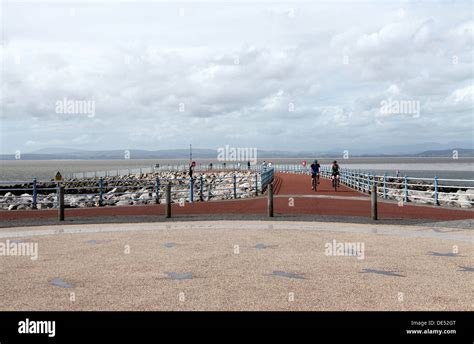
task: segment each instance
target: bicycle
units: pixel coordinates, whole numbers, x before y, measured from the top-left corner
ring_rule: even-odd
[[[339,181],[339,176],[337,173],[336,175],[332,175],[332,186],[333,186],[335,191],[337,192],[337,187],[339,187],[340,179]]]
[[[317,174],[312,176],[312,190],[317,191],[317,186],[319,183],[319,173]]]

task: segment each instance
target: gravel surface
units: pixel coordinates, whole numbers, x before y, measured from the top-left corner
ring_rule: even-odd
[[[32,260],[28,257],[0,256],[0,310],[473,310],[473,230],[463,228],[395,225],[353,223],[286,221],[218,221],[180,222],[176,220],[168,223],[150,223],[78,225],[2,228],[0,243],[5,243],[7,239],[38,244],[38,260]],[[326,244],[332,244],[337,243],[363,244],[363,257],[326,255]],[[33,235],[43,231],[52,231],[54,235]]]

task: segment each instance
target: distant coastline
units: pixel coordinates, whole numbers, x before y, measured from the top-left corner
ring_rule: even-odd
[[[29,153],[7,154],[0,154],[0,160],[37,160],[62,161],[107,160],[169,159],[184,160],[189,160],[190,154],[189,149],[179,149],[148,151],[149,150],[113,150],[93,151],[71,150],[58,148],[54,149],[52,148]],[[316,157],[319,158],[334,158],[338,159],[345,158],[357,159],[382,158],[387,159],[396,158],[474,158],[474,149],[462,148],[450,148],[452,149],[434,150],[427,150],[416,153],[410,154],[353,154],[350,150],[337,152],[333,151],[329,152],[305,151],[298,152],[257,150],[258,159],[304,159]],[[192,155],[194,159],[217,159],[217,150],[213,149],[192,149]]]

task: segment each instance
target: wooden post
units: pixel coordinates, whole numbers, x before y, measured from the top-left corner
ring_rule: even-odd
[[[62,186],[58,183],[57,195],[58,205],[58,220],[60,221],[64,221],[64,186]]]
[[[374,175],[374,181],[372,185],[371,196],[371,216],[373,220],[377,220],[378,219],[377,206],[377,187],[375,177]]]
[[[190,176],[189,183],[190,183],[189,186],[189,199],[190,203],[193,203],[194,199],[194,179],[191,177]]]
[[[236,175],[234,175],[233,178],[233,189],[234,199],[238,198],[237,197],[237,188],[236,183],[237,185],[236,179]]]
[[[171,183],[168,183],[166,186],[166,201],[165,216],[166,218],[170,218],[171,216]]]
[[[32,209],[37,209],[37,179],[35,178],[34,177],[33,181],[32,200]]]
[[[200,177],[200,201],[204,201],[203,190],[204,184],[204,180],[202,174]]]
[[[273,217],[273,183],[271,183],[267,185],[268,204],[268,215],[269,217]]]
[[[405,174],[404,179],[404,191],[405,195],[404,198],[405,202],[408,202],[409,201],[408,192],[408,178]]]
[[[104,191],[103,184],[103,180],[102,176],[99,180],[99,206],[103,206],[103,195]]]
[[[160,203],[160,193],[159,195],[160,189],[160,182],[159,177],[155,177],[155,203],[158,204]]]
[[[259,175],[255,174],[255,196],[258,196],[258,176]]]

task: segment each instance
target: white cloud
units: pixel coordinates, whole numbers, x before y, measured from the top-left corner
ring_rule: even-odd
[[[242,142],[263,148],[286,149],[303,149],[313,144],[315,134],[322,149],[351,144],[369,148],[365,136],[388,139],[394,130],[413,131],[413,142],[438,139],[441,129],[445,140],[458,139],[467,132],[463,122],[472,114],[472,70],[473,22],[465,8],[425,4],[400,8],[391,2],[376,7],[362,4],[349,8],[344,3],[284,5],[266,4],[237,6],[208,4],[190,5],[180,18],[177,4],[152,5],[142,4],[76,6],[75,15],[71,18],[69,6],[59,5],[7,4],[4,9],[4,41],[0,49],[3,64],[2,131],[2,151],[26,150],[33,143],[41,147],[52,145],[75,146],[87,149],[181,147],[191,142],[198,146],[214,147]],[[421,135],[415,126],[407,126],[407,118],[379,116],[380,101],[389,98],[420,101],[423,115],[414,120],[427,126]],[[62,98],[94,100],[96,104],[96,117],[62,115],[54,113],[54,102]],[[445,123],[446,116],[457,116],[457,120]],[[184,104],[184,112],[179,111],[180,102]],[[289,111],[289,103],[294,104],[294,111]],[[342,64],[345,54],[349,64]]]

